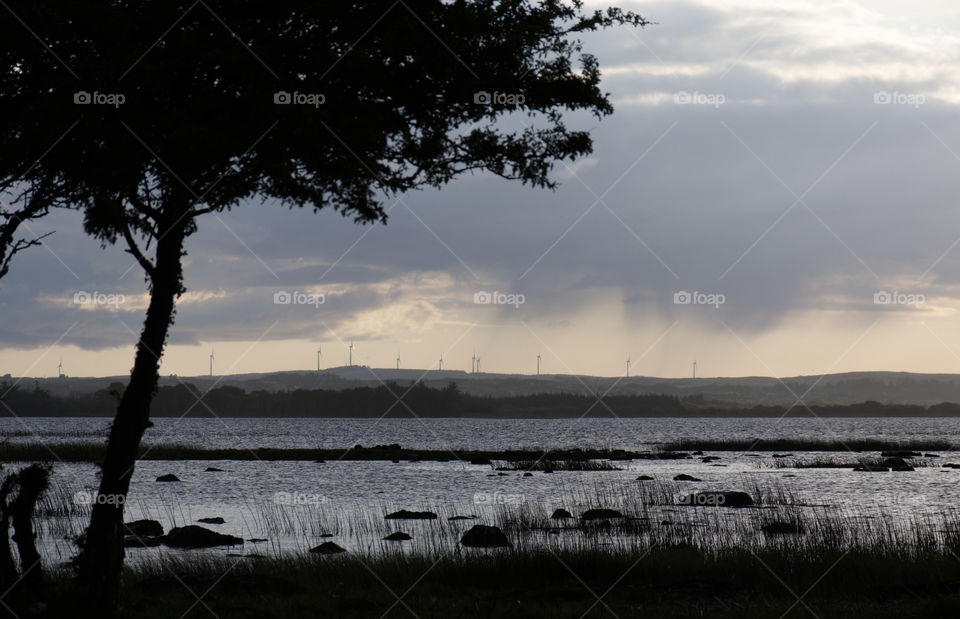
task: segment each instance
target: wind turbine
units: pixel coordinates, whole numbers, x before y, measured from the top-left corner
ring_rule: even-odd
[[[480,356],[476,357],[476,373],[481,373],[480,364]]]
[[[317,372],[320,373],[321,369],[322,347],[322,345],[318,345],[317,354]]]
[[[209,376],[212,377],[213,375],[214,353],[213,349],[211,349],[211,352],[209,358]]]
[[[538,353],[537,358],[537,376],[540,376],[541,370],[541,354]]]
[[[400,363],[401,359],[399,353],[399,351],[396,358],[396,369],[400,370]]]
[[[693,378],[696,379],[697,363],[697,362],[695,359],[693,362]]]
[[[630,377],[630,370],[631,358],[628,354],[628,357],[626,361],[626,377]]]
[[[63,366],[62,363],[62,359],[61,359],[57,366],[58,368],[58,377],[63,379],[64,375],[62,370]]]
[[[352,356],[354,345],[353,341],[352,340],[349,346],[349,362],[348,364],[351,368],[353,365],[352,360]]]
[[[474,352],[471,359],[471,373],[476,373],[476,362],[477,360],[476,353]]]
[[[438,364],[438,371],[442,371],[443,358],[442,353],[441,353]]]

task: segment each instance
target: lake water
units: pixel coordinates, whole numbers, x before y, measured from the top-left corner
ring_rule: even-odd
[[[960,502],[960,470],[944,469],[942,463],[960,461],[960,453],[940,452],[913,472],[863,473],[845,469],[790,468],[770,453],[715,452],[718,461],[681,460],[614,462],[622,470],[543,473],[502,472],[452,459],[447,462],[386,462],[144,461],[137,464],[127,502],[127,520],[152,517],[168,528],[194,523],[202,517],[222,516],[227,523],[208,527],[248,539],[267,538],[266,542],[203,552],[259,554],[301,553],[328,538],[352,551],[392,551],[398,547],[424,551],[455,551],[460,534],[474,523],[523,523],[532,520],[548,521],[554,509],[564,507],[576,515],[591,507],[612,507],[646,522],[659,536],[669,522],[675,531],[724,531],[731,541],[749,535],[749,529],[771,514],[841,517],[887,530],[925,522],[936,530]],[[681,438],[861,438],[950,440],[960,445],[960,419],[705,419],[549,420],[159,419],[147,433],[146,443],[235,448],[278,447],[336,447],[398,443],[404,447],[438,449],[483,449],[580,447],[642,449]],[[41,542],[48,559],[65,561],[76,551],[67,538],[82,531],[90,512],[83,499],[96,491],[96,466],[82,463],[55,463],[50,505],[69,514],[46,513],[41,519]],[[58,442],[102,441],[109,419],[15,419],[0,419],[0,452],[4,442],[44,441],[55,455]],[[699,490],[745,490],[764,504],[752,509],[677,506],[675,498]],[[435,521],[385,521],[383,515],[401,509],[435,511],[440,517]],[[582,532],[562,527],[549,536],[539,529],[524,537],[554,543],[582,539]],[[128,551],[134,562],[181,551],[151,548]],[[413,534],[415,540],[397,545],[379,539],[397,529]],[[796,453],[797,458],[855,459],[852,453]],[[181,483],[158,483],[155,477],[169,472],[179,476]],[[673,482],[677,473],[688,473],[701,481]],[[476,516],[477,520],[447,521],[453,515]],[[641,474],[654,477],[653,483],[635,480]],[[205,472],[213,464],[223,472]]]
[[[926,439],[955,441],[960,446],[960,418],[835,418],[817,419],[795,418],[761,418],[683,419],[679,418],[524,420],[459,419],[261,419],[158,418],[143,438],[147,444],[185,445],[215,448],[344,448],[353,446],[397,443],[406,448],[443,449],[475,449],[600,448],[645,449],[658,443],[686,438],[710,439],[779,438],[836,439],[873,438],[892,440]],[[102,441],[110,424],[107,418],[9,418],[0,418],[0,441],[29,442],[41,439],[52,446],[57,442]]]

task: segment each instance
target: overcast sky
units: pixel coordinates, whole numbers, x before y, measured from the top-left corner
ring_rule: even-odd
[[[487,372],[533,372],[540,353],[544,372],[621,375],[630,357],[632,375],[689,376],[695,359],[701,376],[786,375],[863,370],[960,372],[960,5],[952,1],[878,2],[733,1],[722,4],[672,0],[622,4],[659,23],[642,30],[616,29],[586,38],[587,48],[598,56],[616,112],[603,120],[572,118],[596,137],[593,156],[554,171],[562,185],[557,191],[533,190],[482,174],[460,178],[442,190],[411,193],[389,203],[389,225],[360,227],[334,213],[291,212],[274,204],[248,203],[226,214],[205,216],[187,246],[186,285],[161,373],[205,374],[214,349],[216,374],[316,368],[316,350],[322,346],[324,366],[345,365],[349,341],[356,342],[354,362],[380,367],[432,367],[469,370],[474,352]],[[32,231],[56,230],[45,246],[20,255],[0,287],[0,374],[54,376],[60,359],[71,376],[128,373],[146,302],[142,273],[119,247],[103,249],[83,234],[77,214],[59,213]],[[98,293],[101,303],[75,304],[76,293]],[[305,303],[276,304],[273,295],[286,291]],[[476,294],[496,292],[493,304],[475,303]]]

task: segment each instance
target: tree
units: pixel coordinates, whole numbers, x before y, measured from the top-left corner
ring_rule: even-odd
[[[233,0],[200,2],[48,1],[9,0],[5,5],[23,27],[10,24],[0,44],[3,65],[0,80],[0,191],[11,193],[20,210],[6,221],[42,216],[50,207],[82,209],[85,230],[103,244],[121,243],[143,269],[150,297],[130,379],[116,410],[101,474],[100,495],[126,495],[158,379],[158,365],[183,287],[185,244],[203,214],[227,211],[249,199],[274,200],[288,207],[332,208],[360,223],[385,222],[384,199],[419,187],[443,185],[461,173],[482,170],[538,187],[554,187],[549,174],[554,163],[588,154],[593,146],[588,132],[567,129],[563,113],[582,110],[600,118],[613,110],[601,89],[597,59],[583,52],[578,34],[620,24],[644,26],[643,17],[616,9],[588,13],[577,0],[429,0],[330,2]],[[115,603],[122,564],[123,502],[95,501],[80,562],[81,578],[105,609]],[[19,249],[12,233],[0,237],[0,259]],[[525,128],[511,131],[501,117],[521,114]]]

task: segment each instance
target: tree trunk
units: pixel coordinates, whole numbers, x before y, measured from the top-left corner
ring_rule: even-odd
[[[149,426],[149,408],[158,384],[160,359],[174,314],[176,298],[182,293],[182,260],[184,242],[191,219],[185,208],[171,208],[167,205],[164,209],[158,230],[154,268],[150,278],[150,300],[128,385],[122,397],[109,435],[98,494],[93,503],[91,519],[79,563],[81,584],[92,597],[91,602],[99,616],[108,616],[116,609],[124,554],[123,542],[124,506],[144,430]]]

